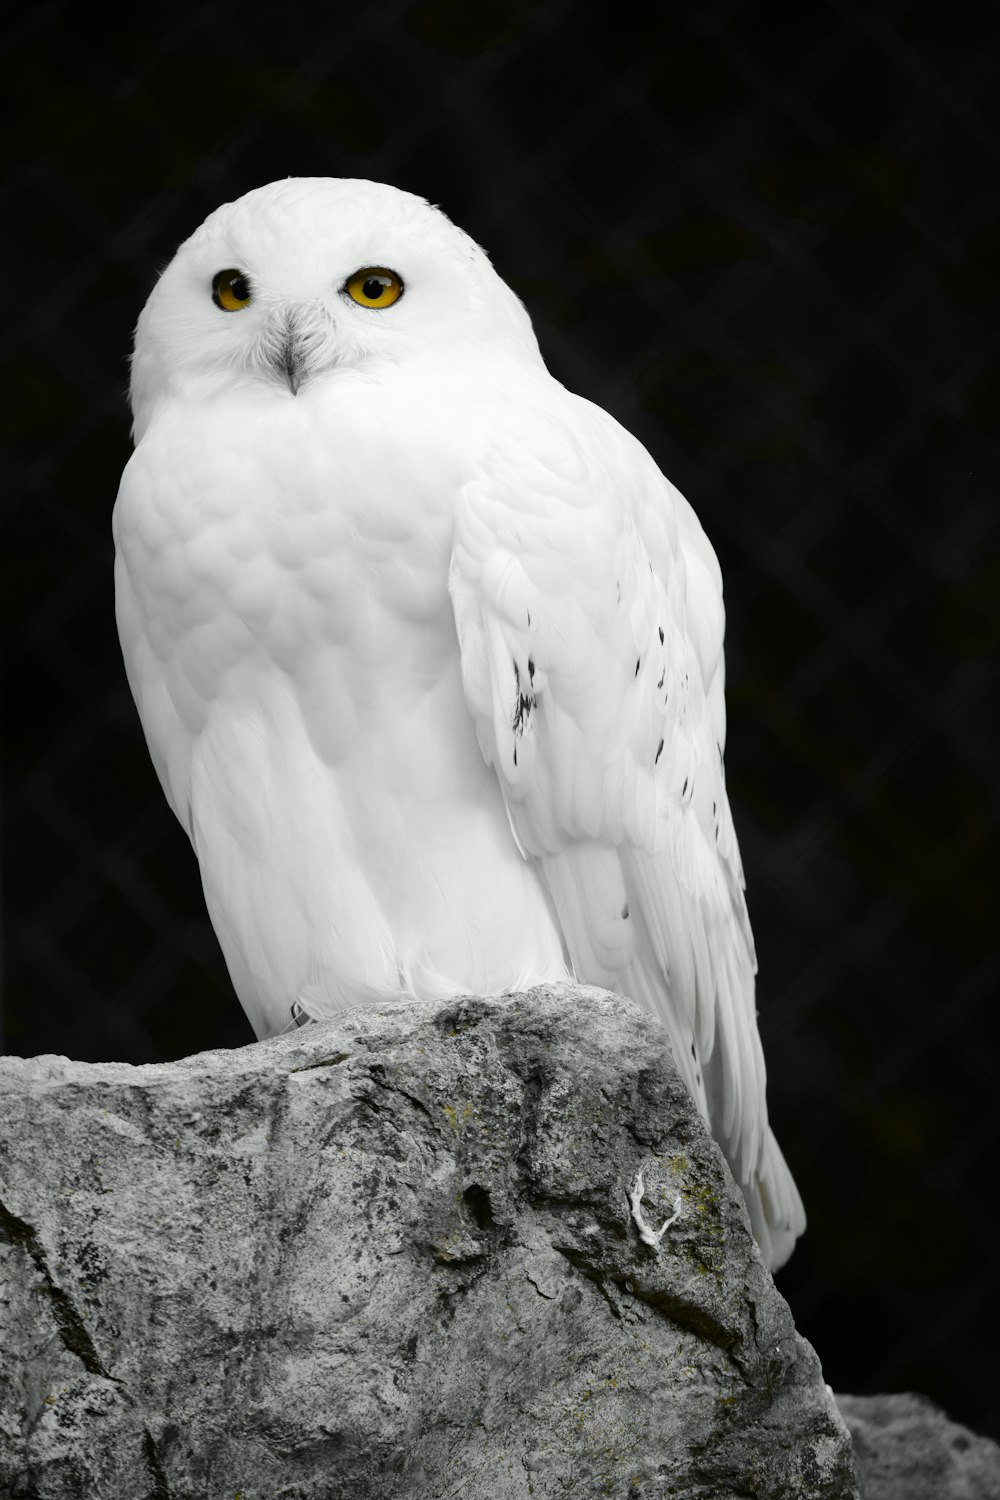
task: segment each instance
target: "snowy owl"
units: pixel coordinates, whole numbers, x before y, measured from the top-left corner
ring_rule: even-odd
[[[258,189],[212,213],[164,270],[138,320],[131,383],[135,445],[115,505],[117,619],[130,684],[160,782],[197,855],[209,912],[240,1000],[259,1038],[357,1004],[465,993],[489,994],[575,978],[633,997],[664,1023],[680,1070],[740,1182],[764,1258],[780,1266],[805,1224],[800,1198],[769,1125],[754,999],[755,962],[741,863],[724,782],[723,606],[719,563],[693,511],[637,441],[604,411],[568,391],[546,371],[527,313],[479,247],[438,210],[412,194],[364,180],[289,179]]]

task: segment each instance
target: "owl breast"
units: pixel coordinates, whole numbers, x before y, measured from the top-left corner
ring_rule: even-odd
[[[495,776],[483,759],[462,692],[457,638],[447,586],[455,497],[463,480],[463,451],[453,432],[435,452],[433,423],[389,424],[368,390],[333,410],[318,397],[218,400],[194,411],[166,408],[145,435],[124,476],[115,517],[119,624],[129,676],[157,772],[198,856],[208,907],[241,1001],[259,1036],[283,1028],[295,999],[313,1013],[400,996],[493,991],[566,973],[562,943],[545,894],[517,850]]]

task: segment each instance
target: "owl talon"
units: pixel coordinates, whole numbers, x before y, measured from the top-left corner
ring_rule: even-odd
[[[644,1194],[644,1182],[642,1171],[638,1170],[633,1185],[627,1192],[632,1218],[636,1226],[641,1240],[653,1248],[658,1248],[667,1229],[673,1225],[683,1214],[683,1201],[680,1193],[673,1198],[673,1212],[664,1222],[658,1231],[652,1229],[646,1222],[642,1212],[641,1205]]]
[[[297,1029],[313,1022],[315,1018],[308,1014],[300,1003],[296,1000],[290,1007],[291,1020],[276,1034],[282,1036],[290,1033]]]

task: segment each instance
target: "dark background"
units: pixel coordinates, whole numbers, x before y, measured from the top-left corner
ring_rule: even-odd
[[[836,1389],[926,1391],[964,1421],[1000,1437],[1000,1384],[995,1373],[998,1137],[996,751],[983,722],[996,689],[1000,400],[1000,130],[988,109],[1000,96],[1000,30],[975,8],[933,3],[708,3],[654,8],[443,0],[270,13],[216,3],[176,21],[151,7],[35,6],[2,40],[3,93],[18,106],[4,194],[4,327],[15,329],[0,410],[13,484],[3,500],[5,1048],[138,1063],[250,1040],[204,913],[194,858],[158,791],[124,679],[113,622],[111,506],[130,446],[124,396],[131,328],[157,271],[211,208],[279,175],[354,175],[383,179],[427,196],[482,242],[529,307],[553,373],[633,429],[694,503],[720,554],[727,587],[730,732],[727,765],[760,957],[759,997],[774,1121],[807,1203],[811,1229],[779,1283]]]

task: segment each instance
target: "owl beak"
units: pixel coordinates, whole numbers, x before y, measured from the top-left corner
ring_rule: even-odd
[[[285,383],[292,395],[296,395],[310,372],[312,346],[315,341],[310,339],[308,319],[301,317],[301,309],[287,306],[279,310],[270,324],[262,352],[271,371]]]
[[[266,332],[259,348],[269,375],[278,377],[287,387],[292,396],[296,396],[304,384],[332,363],[334,351],[332,345],[333,327],[328,313],[321,304],[304,302],[286,303],[274,309],[268,321]]]
[[[273,361],[275,370],[286,382],[292,395],[296,396],[306,372],[305,352],[300,341],[296,336],[294,326],[289,323],[284,338],[276,349]]]

